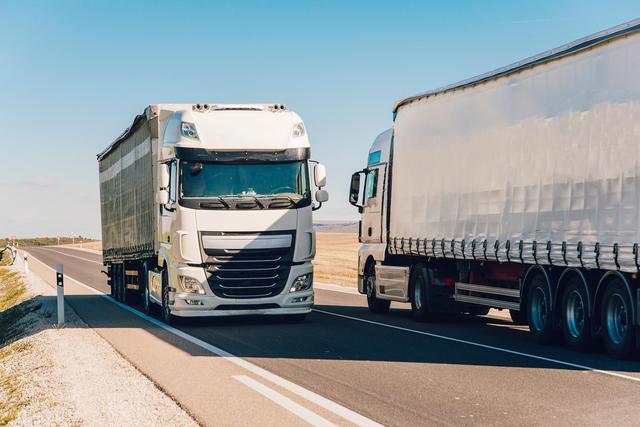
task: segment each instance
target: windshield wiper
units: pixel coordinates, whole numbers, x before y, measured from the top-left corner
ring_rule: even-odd
[[[297,207],[299,202],[298,202],[291,197],[285,194],[280,194],[276,195],[260,195],[256,196],[256,200],[259,197],[263,199],[271,199],[274,201],[268,205],[270,207],[280,201],[288,201],[290,205]]]
[[[219,196],[214,196],[219,200],[215,201],[200,202],[200,207],[206,209],[218,209],[222,207],[222,208],[229,209],[229,204],[225,201],[223,197]]]

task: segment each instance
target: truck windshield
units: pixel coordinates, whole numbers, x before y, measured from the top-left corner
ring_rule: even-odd
[[[310,192],[307,161],[270,162],[246,164],[180,161],[180,193],[182,201],[187,201],[187,206],[199,208],[231,208],[235,207],[247,209],[254,208],[286,208],[297,207],[310,204]]]

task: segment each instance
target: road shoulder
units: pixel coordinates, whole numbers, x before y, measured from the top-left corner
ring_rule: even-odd
[[[12,309],[4,310],[2,314],[6,319],[8,313],[20,312],[20,316],[13,316],[14,325],[11,339],[3,344],[0,350],[3,378],[11,386],[4,389],[7,405],[6,409],[13,425],[159,425],[167,423],[183,426],[198,425],[189,415],[123,358],[103,339],[83,322],[71,307],[67,306],[65,312],[65,324],[60,329],[56,324],[55,289],[33,274],[19,274],[23,267],[19,259],[16,266],[4,269],[16,273],[13,283],[5,282],[3,286],[17,286],[20,280],[25,286],[24,293]]]

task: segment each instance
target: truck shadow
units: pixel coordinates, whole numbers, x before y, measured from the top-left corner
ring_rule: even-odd
[[[318,305],[303,323],[292,323],[283,318],[259,316],[191,319],[179,322],[176,328],[194,337],[239,357],[273,359],[366,361],[404,363],[419,363],[427,365],[457,365],[569,370],[582,370],[578,365],[595,369],[633,373],[640,372],[640,361],[623,361],[612,359],[601,352],[579,353],[561,346],[541,346],[529,341],[527,327],[514,327],[509,321],[492,317],[454,316],[441,317],[434,323],[420,323],[412,320],[410,310],[393,308],[388,315],[372,315],[364,306]],[[196,357],[217,357],[213,353],[166,330],[161,322],[156,319],[150,320],[134,315],[135,307],[124,308],[101,296],[95,295],[69,295],[64,298],[82,320],[65,324],[65,328],[91,327],[114,345],[117,340],[126,339],[126,329],[143,329],[154,336]],[[33,311],[30,316],[40,316],[44,325],[26,333],[36,333],[44,327],[54,328],[56,323],[55,296],[45,296],[26,301],[19,306],[0,314],[0,324],[17,310],[26,309]],[[0,348],[21,335],[13,333],[9,339],[0,339]]]

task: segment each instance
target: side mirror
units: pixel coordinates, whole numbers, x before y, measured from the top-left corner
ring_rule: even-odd
[[[169,192],[165,189],[163,189],[156,192],[155,197],[156,203],[163,206],[169,203]]]
[[[315,198],[317,202],[322,203],[327,202],[329,199],[329,195],[327,191],[326,190],[318,189],[315,194]]]
[[[165,163],[160,165],[159,175],[159,185],[161,189],[164,189],[169,187],[170,183],[170,172],[169,165]]]
[[[319,163],[315,165],[314,170],[314,177],[315,183],[317,187],[324,187],[326,184],[326,169],[324,165]]]
[[[364,172],[360,171],[352,174],[350,187],[349,198],[349,203],[355,206],[359,206],[361,178]]]

